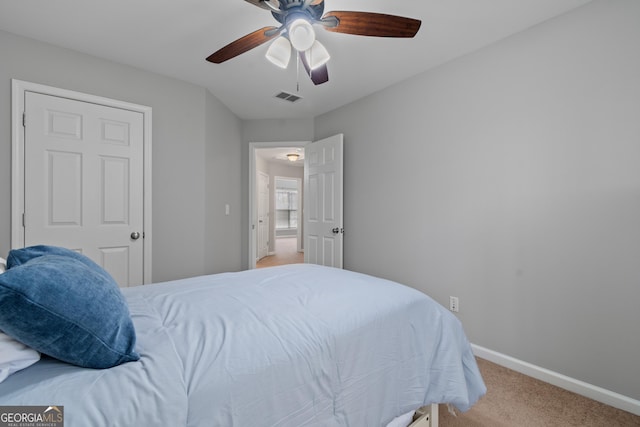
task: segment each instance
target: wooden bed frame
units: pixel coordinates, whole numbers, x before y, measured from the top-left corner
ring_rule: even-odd
[[[407,427],[438,427],[439,420],[438,419],[438,408],[439,408],[438,404],[430,404],[432,405],[422,407],[417,410],[412,423]]]

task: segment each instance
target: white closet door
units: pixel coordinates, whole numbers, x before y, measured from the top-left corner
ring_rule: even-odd
[[[46,244],[68,247],[83,253],[105,268],[122,287],[139,285],[143,283],[143,113],[32,92],[25,92],[25,245]]]

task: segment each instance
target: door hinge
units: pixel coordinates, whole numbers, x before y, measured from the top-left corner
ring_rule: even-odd
[[[25,127],[26,127],[26,114],[27,113],[23,112],[22,119],[22,126]]]
[[[25,214],[26,213],[22,213],[22,224],[23,228],[26,227]]]

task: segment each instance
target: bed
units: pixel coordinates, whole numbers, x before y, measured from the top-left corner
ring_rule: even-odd
[[[37,363],[11,374],[0,385],[0,405],[55,405],[64,407],[65,426],[291,426],[386,426],[398,417],[428,404],[448,403],[465,412],[487,391],[459,320],[427,296],[411,288],[393,282],[345,270],[306,264],[284,266],[196,277],[121,290],[135,332],[134,353],[140,358],[105,369],[80,367],[44,355]],[[0,328],[7,332],[6,319]]]

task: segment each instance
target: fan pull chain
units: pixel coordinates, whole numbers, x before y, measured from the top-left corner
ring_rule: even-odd
[[[299,78],[300,60],[300,55],[299,51],[296,51],[297,58],[296,65],[296,90],[299,94],[300,90]]]
[[[308,55],[306,59],[307,63],[309,67],[308,72],[308,74],[312,81],[313,81],[313,69],[310,68],[310,65],[313,61],[313,53],[310,48],[309,52],[308,50]]]

